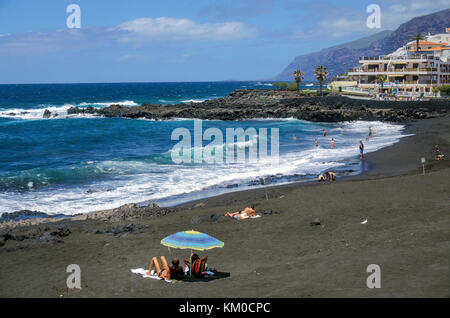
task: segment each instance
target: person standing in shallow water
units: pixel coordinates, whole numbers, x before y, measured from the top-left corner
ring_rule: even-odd
[[[360,139],[359,152],[360,150],[360,159],[363,159],[364,155],[363,153],[364,151],[364,145]]]
[[[367,137],[366,136],[366,140],[367,142],[372,135],[372,130],[370,126],[369,128],[369,133]]]
[[[324,138],[327,134],[327,132],[324,128],[323,131],[322,130],[323,133]]]
[[[331,140],[330,149],[334,149],[335,145],[335,141],[333,137]]]
[[[318,141],[316,137],[314,143],[316,148],[317,146],[318,148]]]

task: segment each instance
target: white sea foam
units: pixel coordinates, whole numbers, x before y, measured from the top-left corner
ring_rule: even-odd
[[[68,115],[67,111],[72,107],[84,107],[91,106],[95,108],[101,108],[110,106],[112,104],[118,104],[126,106],[137,106],[138,104],[133,101],[125,100],[125,101],[94,103],[83,102],[78,104],[66,104],[57,106],[53,105],[40,104],[35,108],[17,108],[4,110],[0,110],[0,117],[7,118],[11,118],[29,120],[42,120],[45,111],[47,110],[51,112],[51,116],[48,119],[73,118],[81,117],[86,118],[94,118],[99,117],[91,114],[76,114]]]
[[[205,101],[207,99],[188,99],[190,100],[186,100],[180,101],[183,103],[200,103]]]
[[[272,83],[265,83],[259,82],[257,83],[256,84],[256,85],[263,86],[273,86]]]
[[[359,140],[363,140],[366,152],[371,152],[393,144],[403,137],[404,126],[378,122],[357,122],[341,123],[338,128],[333,128],[336,124],[330,125],[327,137],[318,136],[320,147],[315,148],[311,140],[311,147],[301,150],[294,150],[280,155],[278,164],[269,157],[263,160],[210,165],[204,164],[189,165],[158,164],[151,161],[140,161],[112,160],[87,163],[103,173],[110,174],[113,178],[96,180],[88,186],[83,185],[66,188],[62,187],[44,188],[21,193],[0,193],[0,205],[3,211],[14,211],[26,209],[53,213],[72,214],[114,208],[127,203],[151,200],[159,200],[182,195],[191,195],[195,193],[203,193],[209,189],[227,189],[227,186],[238,184],[242,186],[258,179],[271,176],[316,175],[322,171],[346,165],[349,158],[358,158],[359,154],[358,150]],[[336,141],[336,149],[329,149],[329,143],[332,136]],[[369,126],[373,131],[373,137],[365,141]],[[246,141],[246,146],[253,141]]]
[[[125,106],[140,106],[136,102],[128,100],[124,100],[126,101],[110,102],[99,102],[93,103],[83,102],[77,105],[78,106],[82,107],[85,106],[98,106],[107,107],[113,104],[119,104]]]

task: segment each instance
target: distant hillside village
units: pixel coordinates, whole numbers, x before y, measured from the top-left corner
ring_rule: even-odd
[[[359,60],[360,66],[350,69],[348,73],[337,77],[335,81],[329,84],[328,88],[343,92],[369,96],[377,96],[384,95],[412,99],[424,97],[438,97],[450,87],[450,28],[446,28],[445,33],[423,36],[418,34],[402,47],[390,54],[381,56],[361,56]]]

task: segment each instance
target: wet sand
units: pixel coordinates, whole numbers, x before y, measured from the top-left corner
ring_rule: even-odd
[[[408,126],[414,136],[403,138],[401,142],[366,156],[365,164],[372,168],[360,176],[340,178],[332,184],[304,183],[231,193],[182,205],[174,212],[162,217],[112,223],[96,220],[57,222],[67,226],[73,232],[60,243],[40,243],[9,241],[0,249],[0,297],[271,297],[449,297],[450,223],[450,117],[413,122]],[[191,229],[207,233],[225,242],[224,248],[210,250],[208,263],[221,272],[231,273],[229,277],[208,281],[168,283],[151,279],[145,279],[131,273],[131,268],[148,267],[151,257],[162,255],[181,258],[188,257],[190,251],[170,249],[160,245],[159,241],[170,233]],[[224,217],[210,221],[209,215],[239,210],[254,202],[259,212],[271,209],[275,212],[257,219],[237,221]],[[81,290],[68,290],[66,286],[68,264],[78,264],[81,268]],[[131,223],[146,227],[123,235],[93,234],[96,230]],[[366,269],[369,264],[378,264],[381,268],[381,289],[369,289],[366,285],[367,274]],[[434,162],[434,147],[437,143],[446,156],[444,161]],[[426,174],[422,175],[420,157],[427,157]],[[318,217],[322,225],[311,226],[309,222]],[[13,229],[16,234],[34,227]]]

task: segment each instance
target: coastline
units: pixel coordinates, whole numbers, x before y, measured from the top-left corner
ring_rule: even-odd
[[[46,212],[38,210],[23,209],[12,212],[6,212],[0,216],[0,228],[12,226],[12,227],[47,222],[56,222],[62,219],[69,219],[78,220],[91,217],[97,217],[94,215],[112,214],[122,209],[128,209],[128,206],[145,206],[148,204],[156,204],[164,208],[172,208],[181,207],[192,202],[197,202],[227,194],[232,194],[238,192],[255,191],[259,190],[264,191],[268,191],[272,188],[289,186],[290,185],[301,185],[315,183],[316,179],[316,175],[308,175],[297,177],[297,181],[289,180],[289,176],[280,177],[280,179],[273,175],[267,177],[269,180],[263,183],[239,184],[214,190],[202,190],[195,192],[191,192],[183,195],[155,200],[128,201],[120,205],[113,206],[108,208],[104,207],[100,209],[87,211],[79,210],[72,214],[50,212]],[[345,179],[358,176],[369,170],[372,164],[366,160],[362,161],[363,165],[359,168],[354,167],[355,162],[359,161],[355,153],[354,157],[347,157],[343,160],[347,162],[342,167],[338,167],[336,172],[339,179]],[[412,125],[411,121],[401,123],[405,128],[406,132],[402,132],[402,136],[408,135],[411,131],[407,128]],[[406,137],[401,137],[397,142]],[[380,151],[383,148],[371,152]],[[7,219],[15,219],[10,221]]]
[[[450,125],[449,116],[408,123],[408,131],[416,133],[412,136],[402,138],[398,143],[368,154],[365,159],[373,168],[358,176],[342,178],[331,184],[314,182],[296,183],[230,193],[191,202],[170,208],[128,206],[124,208],[77,216],[70,219],[31,225],[26,223],[19,227],[0,230],[16,237],[25,236],[22,240],[8,239],[0,249],[0,265],[3,270],[0,280],[0,296],[51,297],[216,297],[227,294],[239,297],[448,297],[449,239],[448,191],[450,184],[450,167],[448,157],[438,163],[433,160],[433,146],[438,143],[446,157],[450,152]],[[182,250],[168,250],[158,243],[165,235],[192,228],[212,235],[225,242],[225,248],[208,251],[210,262],[220,271],[230,273],[230,277],[211,281],[193,290],[189,282],[170,284],[154,280],[146,280],[130,272],[131,268],[147,267],[151,257],[160,255],[183,258],[187,254]],[[65,286],[67,262],[79,264],[84,272],[82,290],[68,290]],[[379,291],[365,288],[366,266],[372,263],[380,264],[384,274],[383,287]],[[238,221],[222,216],[226,212],[240,210],[252,203],[256,204],[256,211],[263,216],[259,219]],[[427,157],[426,175],[422,176],[419,160],[423,156]],[[54,236],[45,233],[65,233],[68,228],[71,234]],[[317,217],[322,225],[314,226],[309,224]],[[365,219],[369,220],[367,226],[360,223]]]
[[[435,144],[439,144],[443,153],[450,153],[450,132],[444,133],[445,129],[450,129],[450,125],[440,131],[440,125],[444,125],[450,122],[450,115],[441,118],[411,121],[405,122],[405,133],[410,136],[403,137],[396,143],[365,155],[365,168],[358,174],[350,176],[339,176],[338,181],[343,181],[347,182],[400,176],[416,174],[422,172],[422,168],[420,162],[421,157],[426,157],[427,161],[426,166],[426,170],[436,171],[442,169],[450,168],[450,163],[448,160],[437,162],[433,160],[434,153],[433,148]],[[206,201],[210,204],[224,204],[231,198],[236,195],[243,197],[248,195],[265,196],[265,192],[273,190],[289,188],[294,188],[306,186],[315,186],[318,182],[314,179],[300,182],[296,182],[280,185],[271,185],[264,188],[240,190],[201,199],[198,199],[177,205],[174,207],[192,207],[198,204]],[[428,151],[422,148],[429,146]]]
[[[290,306],[301,314],[306,298],[335,298],[332,310],[343,305],[348,313],[358,311],[347,299],[379,299],[412,298],[415,304],[400,305],[403,309],[418,309],[421,298],[450,298],[450,0],[357,2],[339,4],[334,1],[205,1],[189,2],[116,1],[109,3],[86,1],[27,3],[1,6],[5,26],[0,33],[0,211],[0,296],[14,307],[24,299],[55,299],[70,298],[112,299],[123,310],[133,310],[119,299],[145,302],[150,313],[161,310],[212,317],[228,313],[275,313]],[[378,312],[381,303],[366,308]],[[324,311],[320,303],[314,310]]]
[[[366,120],[400,122],[408,120],[438,117],[448,112],[450,100],[415,101],[411,103],[404,101],[385,101],[352,99],[344,96],[330,94],[322,97],[315,97],[294,92],[275,90],[253,90],[236,90],[223,98],[216,98],[197,103],[183,103],[175,104],[168,106],[160,104],[143,103],[139,106],[128,107],[120,104],[113,104],[104,108],[85,107],[87,108],[73,107],[67,110],[67,115],[82,115],[125,118],[154,120],[189,119],[195,118],[205,120],[242,120],[275,118],[279,119],[292,118],[314,122],[337,122],[357,120]],[[49,118],[54,115],[47,110],[43,118]]]
[[[446,120],[450,120],[450,114],[442,117],[431,119],[410,120],[402,123],[405,127],[405,135],[407,135],[394,144],[366,154],[361,167],[360,173],[353,175],[338,175],[338,180],[343,181],[361,180],[390,177],[410,174],[421,165],[419,163],[421,157],[432,154],[432,151],[424,152],[414,160],[409,154],[414,153],[420,153],[423,143],[417,143],[419,132],[423,131],[429,135],[436,137],[439,132],[435,129],[436,123],[445,123]],[[196,199],[195,198],[176,204],[164,205],[160,208],[169,210],[196,206],[207,201],[209,205],[224,204],[230,198],[236,196],[243,197],[256,195],[257,196],[264,196],[269,195],[270,191],[280,188],[291,188],[314,185],[317,183],[315,178],[301,181],[288,182],[280,184],[275,184],[253,188],[239,189],[222,193],[210,195]],[[88,212],[83,212],[73,215],[48,215],[48,217],[33,217],[29,219],[14,221],[6,221],[0,224],[0,230],[5,227],[10,228],[39,224],[49,222],[58,222],[64,219],[76,221],[99,218],[103,218],[103,215],[113,215],[119,211],[126,210],[129,214],[137,207],[143,207],[157,205],[153,202],[144,202],[133,202],[114,208]],[[427,164],[427,167],[434,167],[435,165],[429,156]],[[442,138],[435,138],[433,144],[442,144]],[[38,211],[33,211],[32,214],[37,213],[46,214]],[[401,156],[407,151],[408,156]]]

